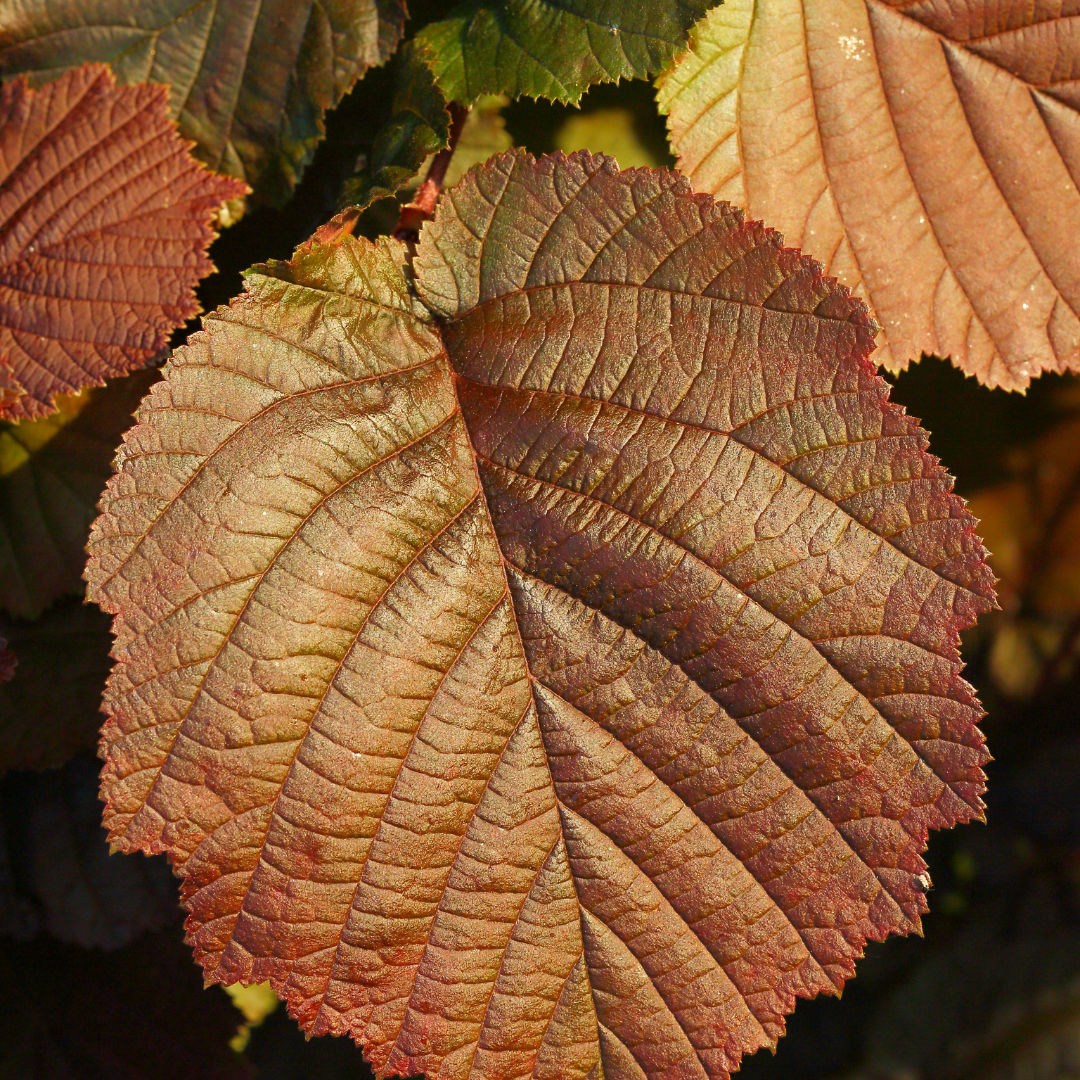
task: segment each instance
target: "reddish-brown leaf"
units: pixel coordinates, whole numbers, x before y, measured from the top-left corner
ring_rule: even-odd
[[[35,91],[20,77],[0,88],[0,372],[18,396],[0,409],[2,417],[21,419],[50,413],[55,395],[70,393],[147,364],[163,351],[169,332],[199,311],[192,289],[213,268],[205,252],[214,235],[212,219],[223,203],[247,190],[241,182],[213,174],[195,161],[169,116],[167,88],[147,85],[118,87],[105,65],[86,65]]]
[[[797,997],[838,991],[867,939],[917,929],[924,904],[926,831],[980,815],[985,755],[974,694],[961,677],[957,633],[994,602],[990,575],[968,514],[915,422],[892,404],[868,357],[875,329],[863,305],[772,233],[665,171],[618,170],[609,158],[505,154],[466,174],[422,233],[414,268],[417,291],[437,320],[410,294],[398,246],[337,235],[248,278],[248,289],[172,359],[126,440],[91,538],[90,593],[117,617],[116,667],[107,690],[103,786],[112,841],[123,850],[169,851],[183,878],[190,939],[211,981],[270,981],[309,1032],[352,1033],[384,1076],[593,1078],[726,1077],[745,1053],[775,1042]]]
[[[868,302],[882,327],[877,361],[891,369],[902,369],[925,353],[943,356],[988,385],[1020,390],[1044,371],[1080,370],[1080,15],[1076,0],[1034,0],[728,0],[700,21],[689,50],[659,82],[661,108],[669,113],[672,147],[696,189],[730,200],[779,229]]]

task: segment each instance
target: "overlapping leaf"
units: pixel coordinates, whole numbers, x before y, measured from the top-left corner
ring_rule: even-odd
[[[0,416],[22,420],[52,412],[54,399],[148,364],[163,351],[169,332],[198,311],[193,286],[213,268],[205,252],[214,235],[210,222],[222,203],[244,191],[241,183],[211,173],[194,161],[167,114],[164,87],[117,87],[106,66],[89,64],[34,92],[19,78],[0,88],[0,375],[19,396],[0,409]]]
[[[343,201],[361,211],[377,199],[393,195],[416,176],[428,155],[444,148],[447,144],[450,122],[445,99],[435,82],[430,65],[432,57],[430,50],[411,41],[402,50],[398,58],[398,68],[390,119],[375,139],[369,159],[362,170],[348,181],[343,192]]]
[[[112,841],[123,850],[170,851],[183,878],[190,939],[211,981],[270,981],[308,1032],[352,1033],[383,1075],[593,1078],[726,1077],[745,1053],[775,1042],[796,998],[839,989],[867,939],[917,928],[924,904],[926,831],[980,815],[985,755],[973,693],[960,676],[957,632],[992,604],[991,578],[970,518],[915,422],[892,404],[868,357],[875,329],[863,306],[770,232],[663,171],[619,171],[609,159],[505,153],[466,175],[425,228],[413,268],[420,304],[402,273],[403,250],[339,234],[249,278],[246,291],[173,357],[126,439],[91,540],[90,593],[117,617],[117,662],[106,696],[104,792]]]
[[[162,83],[170,87],[169,106],[183,136],[197,144],[197,155],[213,169],[245,180],[264,197],[278,202],[288,196],[324,133],[323,113],[337,103],[368,67],[383,63],[399,42],[404,18],[403,0],[261,0],[31,0],[24,0],[7,12],[0,27],[0,76],[26,72],[44,80],[87,61],[108,62],[122,83]]]
[[[1022,388],[1043,371],[1080,370],[1080,81],[1080,12],[1071,4],[933,0],[730,0],[708,14],[695,31],[691,49],[660,81],[660,106],[669,114],[673,150],[696,188],[730,200],[776,227],[868,302],[882,327],[877,360],[891,369],[902,369],[925,353],[943,356],[991,387]]]
[[[58,603],[36,620],[1,620],[0,628],[18,662],[9,680],[0,684],[0,776],[12,769],[50,769],[60,766],[79,751],[94,750],[102,717],[100,711],[101,696],[110,665],[111,638],[108,618],[94,607],[74,598]]]
[[[449,100],[471,103],[484,94],[541,97],[575,104],[591,84],[644,77],[657,70],[684,45],[689,28],[708,8],[708,0],[467,0],[456,7],[446,20],[426,26],[417,37],[433,49],[436,78]]]
[[[0,607],[17,616],[34,619],[59,596],[81,590],[87,535],[97,512],[97,502],[112,471],[115,452],[123,432],[133,423],[132,412],[150,384],[159,377],[156,368],[137,372],[104,388],[96,388],[56,400],[57,412],[43,419],[13,423],[0,421]]]

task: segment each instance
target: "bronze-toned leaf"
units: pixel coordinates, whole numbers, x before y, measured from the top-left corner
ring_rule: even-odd
[[[104,65],[86,65],[35,91],[19,78],[0,87],[0,371],[20,394],[0,411],[8,419],[36,418],[54,410],[54,398],[147,365],[161,354],[171,330],[199,311],[192,289],[213,267],[205,252],[214,235],[211,220],[225,201],[242,193],[245,185],[210,173],[193,159],[168,116],[166,89],[152,86],[118,87]]]
[[[169,86],[168,104],[183,137],[196,143],[196,153],[210,168],[247,181],[264,199],[279,202],[287,198],[324,134],[324,114],[341,100],[367,68],[383,63],[397,47],[404,21],[404,0],[194,0],[21,0],[0,22],[0,75],[30,72],[36,83],[87,61],[107,62],[122,83],[155,83]]]
[[[926,354],[944,356],[987,385],[1019,390],[1044,371],[1080,370],[1080,12],[1073,3],[972,0],[729,0],[706,15],[694,32],[690,49],[659,81],[661,110],[668,112],[673,150],[696,189],[725,198],[766,220],[869,303],[882,328],[877,361],[895,371]]]
[[[609,158],[508,153],[468,172],[421,234],[411,294],[400,246],[337,235],[249,277],[247,290],[174,356],[125,440],[91,540],[90,595],[117,616],[117,664],[107,689],[103,788],[112,840],[121,850],[169,851],[183,878],[190,939],[210,981],[270,982],[308,1032],[353,1034],[383,1076],[592,1078],[727,1077],[746,1053],[775,1042],[797,997],[838,991],[867,939],[918,929],[928,883],[921,854],[929,830],[980,816],[985,755],[974,694],[961,677],[957,634],[993,603],[992,581],[970,518],[915,422],[892,404],[868,357],[875,329],[863,305],[772,233],[663,170],[618,170]]]

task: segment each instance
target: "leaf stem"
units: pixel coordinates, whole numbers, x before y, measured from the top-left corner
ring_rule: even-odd
[[[451,119],[447,146],[434,156],[425,178],[416,191],[413,200],[403,207],[393,234],[394,238],[403,241],[412,246],[417,242],[421,225],[432,217],[437,199],[468,114],[468,107],[452,101],[448,107]]]

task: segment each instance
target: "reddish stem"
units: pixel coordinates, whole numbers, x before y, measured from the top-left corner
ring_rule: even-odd
[[[424,222],[431,219],[449,165],[461,134],[468,111],[467,107],[454,102],[448,106],[451,119],[447,146],[435,155],[424,180],[416,191],[413,200],[403,207],[393,234],[394,238],[405,242],[411,246],[417,242],[420,229]]]

